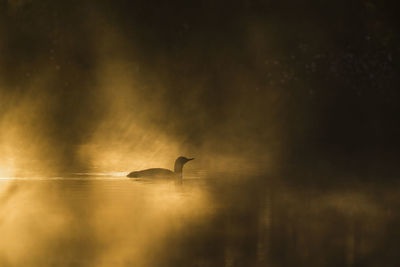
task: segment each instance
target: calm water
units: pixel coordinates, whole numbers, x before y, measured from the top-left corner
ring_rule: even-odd
[[[130,180],[118,174],[76,174],[63,177],[43,177],[0,180],[0,266],[229,266],[396,266],[399,262],[397,246],[400,234],[398,210],[399,206],[397,186],[358,186],[317,189],[303,186],[289,185],[272,176],[256,174],[249,176],[197,172],[188,175],[182,184],[168,181]]]

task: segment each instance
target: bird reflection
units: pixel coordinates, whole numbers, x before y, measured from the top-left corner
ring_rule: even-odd
[[[174,172],[168,169],[160,168],[152,168],[144,170],[138,171],[134,171],[128,174],[127,177],[132,178],[157,178],[178,179],[182,179],[182,170],[184,165],[189,161],[193,160],[195,158],[188,158],[181,156],[175,160],[174,168]]]

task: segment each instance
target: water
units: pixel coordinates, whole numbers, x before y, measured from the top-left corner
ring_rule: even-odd
[[[211,174],[204,172],[188,173],[182,184],[171,181],[134,180],[125,178],[119,173],[81,173],[59,177],[48,177],[0,179],[0,266],[229,266],[395,266],[398,262],[396,247],[400,237],[398,209],[400,204],[397,186],[356,185],[349,187],[315,188],[286,183],[274,176],[257,173],[251,175]]]

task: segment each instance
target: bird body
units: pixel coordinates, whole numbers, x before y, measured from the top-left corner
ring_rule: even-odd
[[[138,178],[143,177],[141,178],[152,177],[161,177],[159,178],[166,177],[176,178],[174,177],[178,175],[176,173],[170,170],[161,168],[153,168],[144,170],[138,171],[134,171],[130,173],[129,173],[127,177],[132,178]]]
[[[195,159],[193,158],[189,158],[183,157],[181,156],[176,159],[174,166],[174,171],[162,168],[154,168],[138,171],[134,171],[128,174],[127,177],[132,178],[162,178],[173,179],[178,178],[182,179],[182,171],[184,164],[185,164],[189,161]]]

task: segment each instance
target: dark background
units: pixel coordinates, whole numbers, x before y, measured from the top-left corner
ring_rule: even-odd
[[[139,66],[135,75],[143,86],[140,96],[145,97],[149,106],[146,118],[151,125],[169,135],[184,139],[192,146],[229,154],[238,152],[262,158],[266,154],[274,154],[277,168],[289,174],[304,171],[311,180],[330,179],[332,174],[346,173],[358,179],[382,180],[395,178],[398,149],[399,79],[397,73],[399,54],[399,31],[396,19],[396,1],[229,1],[200,1],[195,4],[189,1],[35,1],[31,0],[9,1],[0,0],[0,71],[3,95],[0,118],[26,94],[29,86],[35,83],[45,68],[50,77],[33,92],[46,95],[49,103],[41,116],[41,134],[45,136],[49,146],[60,149],[59,161],[70,164],[84,165],[76,155],[76,147],[85,144],[105,114],[102,104],[104,100],[97,96],[99,56],[95,51],[108,37],[103,25],[118,31],[124,38],[123,44],[126,61]],[[115,51],[106,48],[103,52],[112,58]],[[152,101],[153,94],[162,96]],[[151,105],[162,107],[153,111]]]

